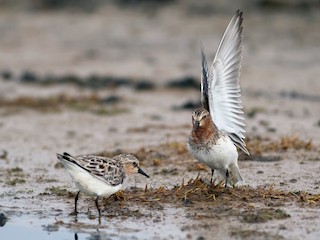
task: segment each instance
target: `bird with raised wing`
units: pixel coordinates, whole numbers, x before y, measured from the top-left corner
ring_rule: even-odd
[[[227,27],[224,33],[220,43],[213,62],[209,71],[204,53],[201,47],[202,66],[201,71],[201,97],[202,107],[194,110],[192,116],[192,121],[193,127],[190,135],[188,138],[188,147],[192,155],[199,161],[211,168],[211,183],[214,170],[218,171],[225,179],[225,188],[229,183],[231,174],[234,184],[243,180],[238,165],[238,156],[237,147],[249,155],[244,139],[244,120],[240,96],[240,91],[239,80],[242,55],[242,48],[243,14],[238,10],[232,18]]]

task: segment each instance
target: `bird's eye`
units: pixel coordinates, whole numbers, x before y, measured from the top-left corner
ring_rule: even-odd
[[[205,119],[207,116],[208,115],[204,115],[202,119]]]
[[[133,166],[136,167],[138,167],[138,163],[137,162],[133,162]]]

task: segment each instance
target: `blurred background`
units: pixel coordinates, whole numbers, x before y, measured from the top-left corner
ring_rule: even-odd
[[[0,58],[2,71],[8,71],[18,77],[27,71],[32,72],[40,78],[46,78],[49,74],[60,75],[73,74],[84,77],[91,75],[112,75],[131,78],[147,78],[153,82],[162,83],[167,80],[189,75],[199,77],[199,49],[202,42],[211,59],[227,23],[237,9],[244,11],[244,52],[243,71],[256,82],[266,83],[260,79],[264,77],[285,79],[274,73],[275,69],[286,72],[286,80],[294,81],[298,84],[307,82],[300,80],[303,76],[309,80],[302,72],[313,69],[314,72],[319,63],[319,16],[320,2],[316,0],[261,0],[239,1],[190,1],[166,0],[162,1],[152,0],[112,0],[35,0],[31,1],[1,0],[1,36],[0,40],[1,54]],[[252,81],[242,80],[245,86]]]
[[[38,130],[48,132],[55,149],[64,148],[66,136],[77,136],[68,146],[75,151],[85,152],[112,147],[133,147],[164,142],[173,135],[173,140],[184,140],[189,131],[190,123],[190,111],[199,104],[200,46],[204,46],[209,61],[213,59],[215,51],[228,22],[238,8],[244,12],[244,44],[241,83],[243,94],[243,103],[248,120],[248,136],[266,134],[271,136],[295,133],[312,139],[319,135],[320,121],[319,69],[320,57],[320,0],[304,0],[196,1],[168,0],[164,1],[122,0],[117,1],[81,0],[48,0],[18,1],[1,0],[0,29],[0,69],[1,77],[0,98],[1,130],[6,137],[15,139],[16,126],[21,126],[22,132],[39,144]],[[46,122],[42,129],[38,121]],[[130,141],[126,133],[133,133]],[[104,144],[95,144],[95,140]],[[26,123],[26,118],[33,121]],[[149,131],[146,126],[151,126]]]

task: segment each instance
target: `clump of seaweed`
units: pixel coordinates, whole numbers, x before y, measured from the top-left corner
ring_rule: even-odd
[[[251,207],[253,203],[263,203],[267,206],[270,201],[282,203],[287,202],[296,202],[308,204],[312,206],[316,205],[320,206],[320,194],[316,195],[303,192],[297,192],[295,193],[273,188],[273,186],[262,186],[254,188],[246,186],[231,188],[224,188],[223,184],[208,184],[203,181],[201,177],[198,177],[194,179],[191,178],[185,185],[184,179],[181,184],[170,188],[164,186],[154,189],[148,189],[147,185],[144,189],[139,189],[137,188],[121,191],[114,196],[116,197],[111,198],[107,201],[124,201],[150,203],[158,202],[165,203],[174,203],[180,205],[184,205],[192,203],[202,203],[211,204],[217,206],[226,204],[231,205],[240,203],[244,206]]]
[[[13,168],[8,169],[8,174],[11,175],[18,175],[22,174],[23,171],[24,170],[19,167],[15,167]]]
[[[299,150],[310,151],[315,149],[315,147],[311,140],[304,140],[294,135],[284,136],[277,140],[273,141],[267,138],[259,138],[261,137],[252,138],[248,137],[246,140],[247,148],[251,155],[249,156],[239,151],[239,159],[241,160],[250,159],[254,159],[258,161],[276,161],[280,160],[280,156],[267,156],[261,157],[267,153],[281,153],[286,152],[290,150]]]
[[[22,184],[26,182],[24,179],[20,178],[16,178],[6,181],[6,184],[10,186],[16,186],[18,184]]]
[[[18,184],[22,184],[26,182],[26,180],[24,179],[26,176],[26,175],[20,167],[16,167],[5,170],[7,174],[7,179],[5,183],[10,186],[16,186]]]
[[[301,139],[296,136],[283,136],[279,140],[273,141],[268,140],[270,139],[264,139],[258,138],[254,139],[248,138],[247,141],[247,147],[250,152],[254,155],[260,155],[265,152],[282,152],[286,151],[290,149],[300,150],[301,149],[308,151],[312,150],[313,146],[314,147],[311,140],[306,141]]]

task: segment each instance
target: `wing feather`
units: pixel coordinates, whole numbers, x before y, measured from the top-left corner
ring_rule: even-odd
[[[222,38],[210,70],[210,75],[203,75],[208,73],[208,70],[202,71],[202,81],[201,79],[202,88],[202,97],[207,95],[203,93],[204,89],[203,86],[206,81],[208,91],[207,93],[209,109],[210,113],[215,124],[219,130],[225,132],[230,138],[236,146],[249,155],[244,139],[244,119],[240,97],[241,93],[239,82],[240,70],[242,55],[242,32],[243,28],[242,23],[243,20],[242,13],[238,10],[231,20]],[[204,64],[202,60],[202,69],[204,68]],[[203,50],[202,53],[202,59],[204,58]]]
[[[209,107],[208,92],[208,79],[209,75],[208,70],[206,58],[203,49],[203,47],[201,47],[201,101],[204,108],[209,111]]]
[[[91,174],[96,177],[106,182],[111,185],[115,186],[122,183],[125,177],[125,173],[120,164],[120,162],[110,158],[98,156],[90,155],[83,155],[85,156],[81,156],[73,158],[76,163],[81,167],[86,170]]]

